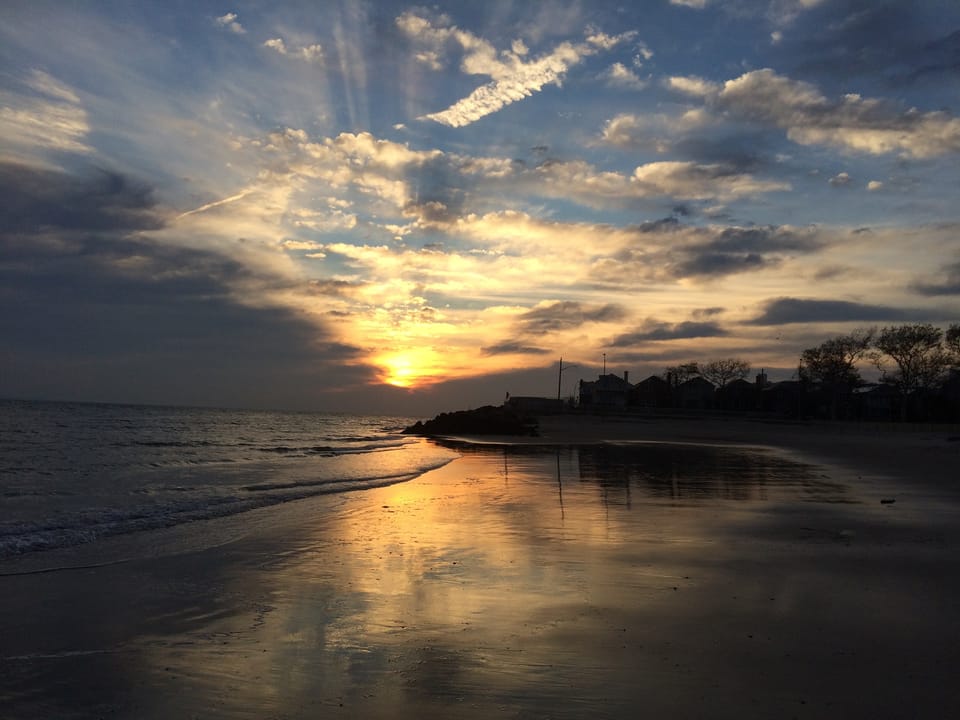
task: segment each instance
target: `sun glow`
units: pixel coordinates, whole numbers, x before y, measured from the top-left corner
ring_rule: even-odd
[[[378,358],[377,362],[383,369],[383,382],[401,388],[416,388],[437,381],[438,359],[435,352],[429,349],[412,349],[396,353],[384,355]]]

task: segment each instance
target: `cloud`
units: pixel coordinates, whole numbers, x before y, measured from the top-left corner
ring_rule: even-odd
[[[608,68],[601,76],[610,87],[634,90],[639,90],[643,89],[647,86],[647,82],[643,80],[632,70],[626,67],[623,63],[617,62]]]
[[[238,20],[238,14],[230,12],[222,16],[215,18],[215,23],[219,26],[226,29],[235,34],[245,34],[246,30],[242,26]]]
[[[878,191],[884,188],[884,184],[882,181],[872,180],[867,183],[867,189],[872,192]]]
[[[718,90],[717,84],[696,76],[673,76],[666,79],[664,83],[667,88],[679,93],[690,96],[701,98],[705,98],[714,95]]]
[[[620,207],[632,200],[667,197],[678,200],[726,200],[789,189],[788,183],[761,179],[725,164],[655,163],[639,166],[632,175],[600,170],[586,162],[545,160],[528,163],[505,157],[478,157],[435,150],[416,150],[407,145],[377,138],[369,133],[342,133],[336,137],[313,140],[302,130],[288,129],[274,133],[258,146],[267,154],[275,173],[282,171],[294,177],[320,182],[337,192],[354,190],[383,205],[383,213],[402,214],[409,223],[380,222],[392,235],[406,235],[415,229],[444,229],[470,213],[468,202],[474,206],[501,205],[503,196],[533,195],[548,198],[557,198],[591,207]],[[359,221],[357,212],[331,211],[325,215],[337,226]],[[299,218],[302,227],[310,227],[310,218]]]
[[[590,277],[603,285],[635,287],[644,282],[663,283],[686,279],[708,280],[730,275],[775,267],[792,256],[816,253],[825,246],[816,229],[796,229],[784,226],[746,227],[700,227],[683,225],[674,218],[638,225],[619,250],[594,260],[590,268]]]
[[[285,42],[282,38],[272,38],[264,42],[263,46],[283,55],[303,60],[307,62],[322,62],[324,59],[323,47],[319,44],[311,44],[292,48],[288,48]]]
[[[163,226],[164,221],[156,209],[152,189],[119,173],[95,170],[88,177],[82,178],[59,171],[15,163],[0,163],[0,194],[4,199],[5,210],[0,216],[0,232],[5,233],[63,237],[60,233],[76,234],[157,229]]]
[[[827,180],[829,184],[834,187],[841,187],[848,186],[852,180],[850,176],[847,172],[841,172]]]
[[[612,347],[629,347],[646,342],[657,341],[667,341],[698,338],[726,336],[730,333],[715,322],[699,322],[687,321],[676,323],[668,323],[652,320],[648,320],[641,328],[632,332],[616,336],[610,343]]]
[[[22,79],[20,91],[0,90],[0,135],[5,140],[3,154],[7,159],[34,160],[38,152],[62,152],[86,154],[92,150],[85,139],[91,130],[88,115],[82,106],[80,99],[72,88],[42,70],[33,69]]]
[[[893,153],[915,158],[931,158],[960,151],[960,120],[942,111],[922,112],[914,108],[905,109],[891,102],[848,94],[839,100],[830,101],[812,84],[787,78],[768,68],[749,72],[722,84],[712,83],[696,77],[674,77],[667,80],[667,87],[687,95],[702,98],[710,110],[733,119],[776,127],[786,131],[788,139],[802,145],[823,145],[847,151],[879,155]]]
[[[933,296],[949,296],[960,295],[960,260],[946,266],[941,274],[938,281],[931,282],[927,279],[915,281],[911,286],[912,290],[922,295]]]
[[[711,124],[715,121],[704,109],[695,108],[676,115],[646,113],[642,115],[623,113],[616,115],[606,122],[601,132],[600,142],[620,148],[649,148],[661,153],[667,152],[675,147],[677,136],[701,130],[706,126]]]
[[[707,0],[670,0],[671,5],[687,7],[697,9],[704,9],[709,1]]]
[[[119,173],[93,172],[84,175],[0,162],[0,191],[7,205],[0,217],[0,286],[5,300],[0,305],[0,334],[4,339],[4,371],[0,380],[0,394],[63,399],[271,407],[279,404],[303,408],[315,406],[332,382],[348,387],[370,380],[371,370],[362,365],[357,349],[336,341],[317,320],[282,305],[251,306],[236,290],[277,281],[225,254],[153,241],[154,234],[173,214],[157,206],[152,188]]]
[[[692,200],[715,199],[730,199],[770,192],[791,190],[790,184],[785,182],[755,179],[751,174],[738,172],[732,168],[717,164],[700,164],[692,162],[671,161],[650,163],[636,168],[632,180],[651,195],[660,195]]]
[[[441,67],[441,58],[447,45],[456,44],[463,53],[461,69],[465,74],[489,76],[491,80],[445,110],[427,114],[421,117],[452,127],[464,127],[513,103],[539,92],[547,85],[561,85],[565,73],[588,57],[635,37],[635,31],[612,36],[598,31],[589,32],[585,43],[562,42],[548,53],[528,60],[529,49],[520,41],[514,41],[510,49],[498,53],[491,43],[469,32],[448,24],[449,18],[441,17],[437,24],[409,10],[396,19],[397,27],[421,48],[415,57],[433,68]]]
[[[577,328],[588,323],[614,322],[622,320],[626,317],[627,313],[624,307],[611,303],[597,306],[584,304],[574,301],[543,302],[533,309],[518,316],[517,321],[523,332],[534,335],[540,335]]]
[[[468,96],[443,111],[428,114],[422,117],[453,127],[463,127],[499,110],[506,106],[540,91],[547,84],[559,85],[564,74],[571,66],[580,62],[582,55],[572,45],[565,43],[548,55],[528,63],[517,62],[512,76],[481,86]]]
[[[517,341],[505,341],[491,346],[487,346],[481,347],[481,353],[488,356],[495,355],[512,355],[516,354],[525,355],[540,355],[552,353],[550,349],[535,346],[527,345]]]
[[[768,301],[760,315],[747,322],[752,325],[778,325],[804,323],[861,322],[908,320],[916,314],[911,311],[893,307],[838,300],[826,300],[783,297]]]

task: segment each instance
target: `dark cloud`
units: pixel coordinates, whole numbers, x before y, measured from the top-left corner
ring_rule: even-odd
[[[494,345],[482,347],[481,353],[488,356],[508,354],[539,355],[551,352],[549,349],[534,346],[526,345],[518,341],[505,341]]]
[[[913,312],[903,309],[838,300],[819,300],[784,297],[767,302],[762,313],[747,323],[753,325],[777,325],[799,323],[838,322],[863,322],[908,320],[915,316]]]
[[[262,276],[222,254],[151,242],[141,232],[161,225],[149,188],[116,173],[82,175],[11,165],[0,166],[0,197],[11,198],[11,213],[1,213],[0,230],[0,395],[43,398],[264,407],[318,407],[330,388],[356,386],[372,379],[370,369],[360,365],[357,350],[337,343],[314,321],[283,308],[247,307],[237,301],[234,287],[264,287],[279,280]]]
[[[675,263],[671,269],[677,278],[696,277],[716,277],[758,270],[777,265],[781,262],[779,258],[763,256],[759,253],[729,253],[709,251],[689,253],[688,258]]]
[[[633,332],[617,336],[611,342],[612,347],[629,347],[640,343],[652,341],[664,341],[705,337],[717,337],[729,335],[727,331],[714,322],[697,322],[687,321],[674,324],[653,321],[647,323],[640,329]]]
[[[329,279],[310,280],[309,286],[309,290],[319,295],[335,297],[343,297],[348,295],[354,290],[364,287],[367,284],[363,282]]]
[[[906,81],[915,81],[923,79],[947,79],[955,81],[960,69],[960,29],[928,43],[922,47],[915,60],[913,72],[907,76]]]
[[[956,83],[960,60],[960,31],[948,26],[944,27],[936,6],[907,0],[843,0],[823,4],[811,12],[802,14],[788,38],[800,38],[791,49],[796,53],[799,70],[817,77],[841,82],[851,77],[868,76],[877,77],[888,84],[905,86],[920,81]]]
[[[638,233],[651,234],[666,233],[680,230],[685,227],[677,217],[671,216],[651,221],[647,221],[638,225],[634,225],[628,228]]]
[[[44,230],[63,230],[77,232],[96,232],[159,229],[163,223],[156,211],[151,189],[118,173],[96,170],[83,177],[75,177],[59,171],[42,169],[14,163],[0,163],[0,189],[3,193],[3,211],[0,215],[0,233],[34,233]]]
[[[788,254],[796,252],[806,254],[819,250],[823,245],[814,233],[799,234],[795,232],[771,226],[759,227],[727,227],[705,240],[670,252],[670,273],[677,278],[716,277],[762,269],[778,265]]]
[[[939,281],[918,280],[911,287],[912,290],[920,294],[930,296],[960,295],[960,261],[947,265]]]
[[[599,306],[585,306],[579,302],[569,301],[560,301],[550,305],[536,308],[520,315],[518,321],[524,333],[540,335],[563,330],[573,329],[589,322],[611,322],[624,319],[628,313],[622,306],[615,304],[607,304]]]
[[[725,175],[736,175],[766,170],[773,164],[772,159],[777,151],[774,134],[767,132],[743,132],[736,134],[728,133],[712,137],[699,130],[694,134],[675,143],[672,148],[679,156],[704,164],[715,164],[722,167]]]
[[[846,266],[834,265],[821,268],[814,275],[814,279],[820,281],[831,280],[857,273],[856,268]]]
[[[597,261],[591,269],[591,276],[600,284],[637,286],[641,282],[692,279],[706,279],[774,267],[793,254],[810,254],[820,250],[825,244],[815,229],[795,230],[774,226],[699,228],[682,224],[675,218],[667,218],[632,227],[636,235],[636,241],[614,255]]]

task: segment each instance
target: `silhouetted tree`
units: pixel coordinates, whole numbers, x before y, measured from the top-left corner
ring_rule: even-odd
[[[700,367],[700,374],[715,385],[718,389],[722,389],[733,380],[746,378],[750,372],[750,364],[742,359],[734,358],[727,358],[709,361]]]
[[[952,355],[952,362],[954,366],[960,366],[960,323],[954,323],[949,326],[944,335],[944,341],[946,348]]]
[[[686,381],[701,374],[700,368],[697,362],[689,362],[667,367],[664,372],[663,377],[672,387],[676,387]]]
[[[832,338],[815,347],[804,350],[801,355],[800,370],[800,381],[819,383],[831,397],[831,417],[836,419],[841,396],[861,384],[862,379],[856,364],[868,354],[875,333],[875,329],[860,329],[848,334]]]
[[[885,327],[876,336],[873,346],[880,352],[874,355],[874,362],[881,371],[883,380],[897,387],[901,395],[901,418],[906,420],[907,408],[907,399],[910,395],[935,387],[942,379],[951,362],[951,353],[942,346],[944,332],[940,329],[928,323]],[[885,365],[884,355],[894,361],[896,368],[892,369]]]

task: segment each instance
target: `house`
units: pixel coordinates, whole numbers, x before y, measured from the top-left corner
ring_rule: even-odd
[[[653,375],[633,386],[629,393],[628,404],[641,407],[656,408],[663,408],[672,406],[672,390],[668,382],[659,376]]]
[[[678,407],[685,409],[697,409],[701,410],[713,408],[715,399],[715,386],[703,377],[698,376],[681,383],[675,390],[675,396]]]
[[[947,378],[940,387],[937,397],[937,416],[940,420],[952,422],[960,422],[960,369],[955,368],[950,370]]]
[[[876,421],[880,420],[884,421],[897,420],[900,416],[901,397],[899,391],[893,385],[882,383],[872,383],[856,388],[853,392],[853,396],[857,414],[861,420]]]
[[[718,406],[722,409],[729,411],[745,411],[756,410],[758,406],[759,396],[758,386],[744,379],[737,379],[718,389],[716,393]]]
[[[765,411],[788,417],[798,417],[802,415],[801,404],[801,383],[797,381],[782,381],[767,385],[761,391],[761,408]]]
[[[588,381],[580,380],[579,387],[579,403],[581,407],[623,408],[627,405],[630,392],[632,387],[628,380],[628,373],[625,372],[623,378],[613,374],[600,375],[597,381]]]

